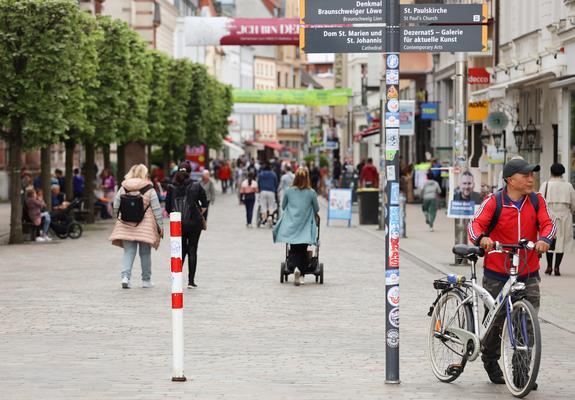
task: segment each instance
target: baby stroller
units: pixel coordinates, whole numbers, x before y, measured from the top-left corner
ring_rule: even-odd
[[[318,215],[316,218],[317,222],[317,243],[315,246],[315,255],[313,252],[308,257],[308,263],[304,266],[297,266],[300,270],[302,277],[306,275],[315,275],[315,283],[324,284],[324,264],[319,262],[320,236],[320,219]],[[296,266],[291,262],[290,251],[290,244],[286,244],[286,256],[285,261],[281,263],[280,272],[280,283],[288,282],[289,275],[293,274]]]
[[[50,228],[59,238],[63,239],[67,238],[76,239],[80,238],[83,232],[83,229],[81,225],[75,221],[72,214],[73,210],[79,206],[82,200],[81,198],[75,198],[65,209],[54,211],[56,212],[51,213],[51,219]]]

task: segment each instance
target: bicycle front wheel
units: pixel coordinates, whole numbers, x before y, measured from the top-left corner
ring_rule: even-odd
[[[540,326],[535,309],[529,301],[524,299],[513,302],[512,309],[507,306],[507,314],[502,331],[501,350],[504,366],[503,370],[507,387],[515,397],[524,397],[531,391],[536,381],[539,369],[541,353],[541,339]]]
[[[428,334],[428,353],[433,373],[441,382],[452,382],[458,377],[465,366],[467,360],[465,356],[467,349],[467,343],[458,343],[458,338],[453,334],[449,334],[449,327],[455,327],[471,331],[473,331],[473,321],[471,307],[467,304],[462,304],[465,297],[459,290],[451,290],[443,293],[435,306],[431,317],[431,321]]]

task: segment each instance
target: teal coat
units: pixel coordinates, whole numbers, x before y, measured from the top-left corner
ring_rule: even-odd
[[[280,242],[294,244],[317,244],[317,226],[315,218],[315,214],[319,212],[319,207],[315,191],[311,189],[300,189],[292,187],[285,192],[282,203],[282,216],[274,228],[273,233],[274,243]]]

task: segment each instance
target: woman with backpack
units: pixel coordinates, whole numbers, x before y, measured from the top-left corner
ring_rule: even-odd
[[[240,189],[240,202],[245,204],[246,212],[246,227],[251,229],[252,225],[253,211],[258,190],[258,185],[256,179],[255,181],[254,173],[250,171],[247,178],[242,183]]]
[[[191,168],[188,163],[182,163],[174,177],[173,182],[169,187],[165,203],[165,208],[168,213],[175,212],[181,212],[182,230],[182,262],[188,255],[188,289],[196,287],[195,278],[197,263],[197,253],[199,240],[202,230],[206,229],[205,220],[203,214],[207,211],[208,203],[206,194],[200,183],[191,181],[190,176]]]
[[[131,167],[114,198],[113,207],[118,218],[110,239],[113,245],[125,248],[122,264],[122,288],[126,289],[130,288],[131,271],[136,254],[139,249],[142,271],[142,288],[150,288],[154,286],[151,280],[151,247],[158,248],[160,240],[163,236],[163,221],[161,207],[156,193],[151,182],[148,178],[148,168],[142,164],[138,164]]]
[[[557,232],[556,237],[550,249],[546,254],[547,262],[547,268],[544,272],[550,276],[553,271],[556,276],[560,276],[560,266],[565,252],[569,252],[571,248],[573,240],[572,223],[572,217],[575,210],[575,190],[572,184],[563,180],[563,176],[565,172],[565,168],[562,164],[556,163],[550,167],[551,176],[550,179],[542,184],[540,191],[547,203],[550,212],[555,221],[557,228]],[[553,255],[555,255],[555,265],[553,269]]]

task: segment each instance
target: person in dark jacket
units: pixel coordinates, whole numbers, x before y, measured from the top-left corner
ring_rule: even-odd
[[[188,163],[182,163],[174,177],[173,182],[170,186],[166,198],[165,205],[167,213],[174,212],[175,200],[183,197],[188,209],[187,216],[182,215],[182,262],[188,255],[188,289],[196,287],[195,278],[197,263],[197,253],[199,240],[203,227],[203,214],[207,209],[208,203],[205,191],[199,183],[191,181],[190,176],[191,168]]]

